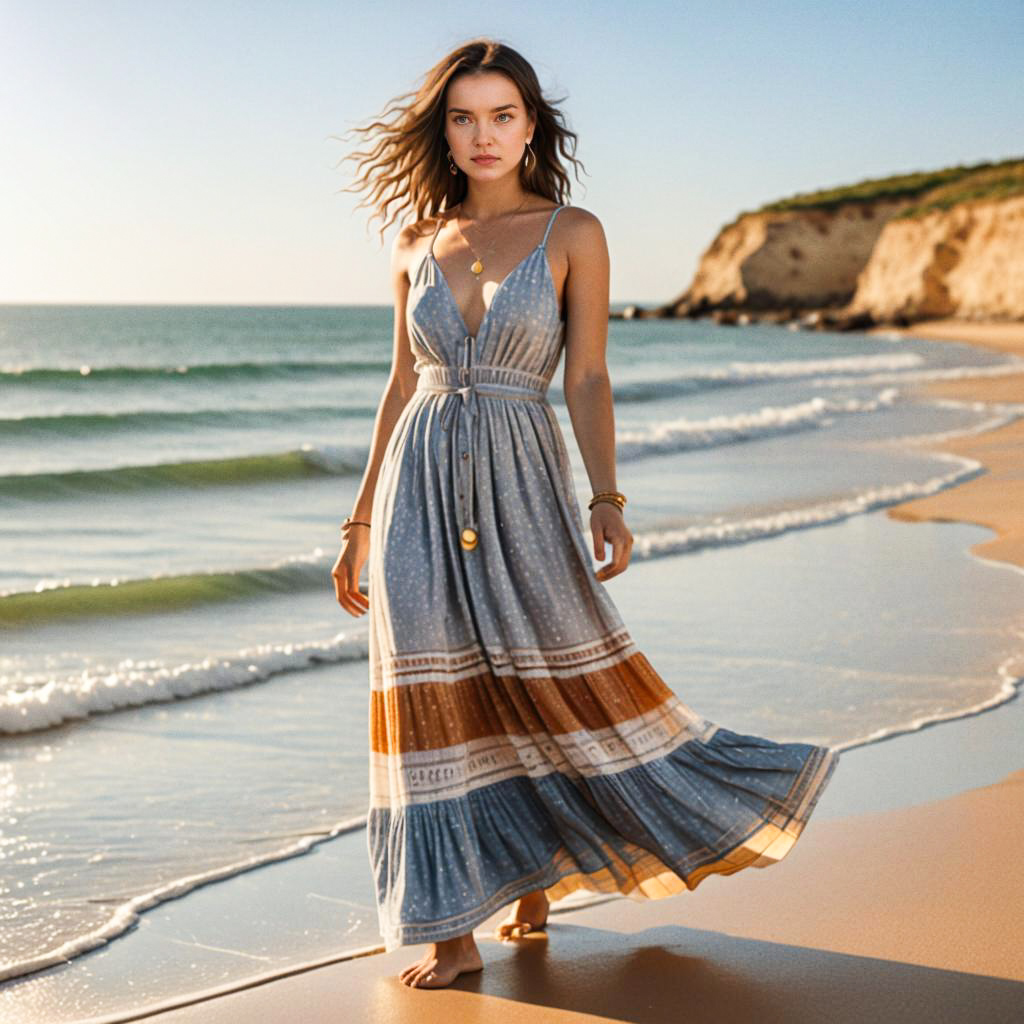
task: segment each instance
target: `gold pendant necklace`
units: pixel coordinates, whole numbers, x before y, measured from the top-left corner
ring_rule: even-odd
[[[484,263],[470,242],[466,234],[458,223],[458,214],[456,220],[456,224],[459,229],[460,233],[466,241],[475,258],[469,269],[478,280],[484,269]],[[526,197],[520,205],[507,216],[512,217],[522,209],[529,197]],[[495,247],[492,244],[485,252],[489,256]]]

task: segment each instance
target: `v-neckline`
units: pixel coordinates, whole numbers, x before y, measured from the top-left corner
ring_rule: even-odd
[[[483,330],[502,290],[511,277],[520,270],[522,266],[540,250],[546,246],[543,241],[523,257],[501,281],[495,290],[475,333],[470,332],[451,286],[433,251],[432,245],[428,252],[428,256],[432,261],[444,285],[454,311],[466,336],[477,338]]]

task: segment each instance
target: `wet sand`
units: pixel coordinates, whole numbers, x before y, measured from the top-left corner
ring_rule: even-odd
[[[489,938],[501,912],[475,932],[486,966],[443,989],[412,990],[397,980],[397,973],[427,948],[414,946],[306,971],[150,1018],[165,1024],[241,1024],[245,1022],[418,1022],[463,1020],[504,1022],[665,1021],[711,1022],[753,1020],[762,1022],[967,1021],[977,1024],[1017,1021],[1024,1002],[1024,881],[1015,856],[1024,838],[1024,771],[1014,771],[1000,782],[913,807],[817,822],[807,830],[788,858],[768,869],[709,879],[694,892],[646,903],[615,899],[550,917],[548,930],[508,945]]]
[[[937,446],[941,450],[976,459],[986,467],[987,472],[957,487],[891,507],[887,514],[899,519],[912,520],[930,519],[972,522],[991,528],[998,536],[973,546],[971,551],[980,557],[1007,562],[1024,569],[1024,418],[993,431],[944,441]],[[951,320],[935,320],[902,330],[884,332],[940,341],[944,340],[973,343],[992,350],[1024,357],[1024,323],[980,323]],[[1024,403],[1024,374],[990,378],[981,377],[923,382],[921,391],[935,397],[984,402]]]

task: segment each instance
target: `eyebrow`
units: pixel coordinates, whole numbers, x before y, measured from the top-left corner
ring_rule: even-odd
[[[492,108],[491,112],[498,112],[506,109],[517,108],[517,104],[513,103],[509,103],[498,107]],[[448,113],[461,113],[472,114],[473,112],[465,108],[449,107]]]

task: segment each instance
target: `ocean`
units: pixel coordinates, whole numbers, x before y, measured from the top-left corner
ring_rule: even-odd
[[[258,307],[0,306],[0,785],[0,980],[70,961],[122,935],[149,906],[361,828],[367,802],[367,624],[336,605],[329,573],[365,464],[376,409],[389,368],[393,316],[389,307]],[[618,478],[635,543],[631,568],[607,585],[641,647],[683,701],[714,722],[778,739],[855,746],[1006,701],[1021,679],[1023,575],[938,546],[933,531],[885,517],[887,506],[960,483],[983,471],[976,462],[933,450],[941,437],[986,429],[1022,415],[1024,407],[923,399],[910,393],[919,380],[1020,371],[1024,362],[964,345],[760,325],[725,327],[702,321],[612,321],[607,352],[616,408]],[[590,491],[562,396],[560,370],[549,393],[570,450],[582,510]]]

